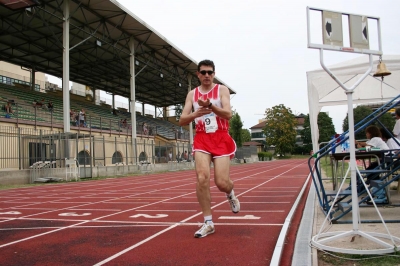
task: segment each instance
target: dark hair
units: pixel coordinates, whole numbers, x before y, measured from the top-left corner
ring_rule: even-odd
[[[393,134],[393,132],[387,129],[385,130],[384,128],[380,128],[381,136],[382,134],[382,139],[386,139],[387,140],[392,138]]]
[[[398,116],[400,116],[400,108],[396,108],[395,110],[395,114]]]
[[[378,127],[373,125],[371,125],[366,128],[366,132],[368,132],[371,136],[371,138],[376,137],[380,137],[382,136],[380,131]]]
[[[200,71],[200,67],[203,66],[210,66],[214,69],[212,70],[215,71],[215,66],[213,61],[207,59],[205,60],[200,61],[198,65],[197,70]]]

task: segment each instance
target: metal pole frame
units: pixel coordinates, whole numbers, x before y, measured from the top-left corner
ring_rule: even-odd
[[[364,232],[359,229],[359,210],[357,190],[357,172],[361,176],[356,164],[355,151],[354,120],[352,95],[355,89],[369,74],[372,70],[373,66],[373,60],[372,53],[369,53],[369,68],[352,87],[348,88],[325,66],[323,58],[323,47],[320,50],[320,62],[322,67],[344,90],[347,96],[349,132],[350,152],[350,159],[349,168],[345,176],[332,204],[331,208],[326,216],[318,234],[312,237],[311,242],[313,245],[321,249],[335,252],[351,254],[359,254],[363,255],[372,254],[380,254],[393,253],[400,248],[400,244],[397,247],[395,242],[400,243],[400,238],[395,237],[391,235],[374,201],[372,201],[377,212],[388,234],[375,233],[373,232]],[[349,172],[350,172],[351,181],[352,203],[352,221],[353,229],[346,232],[342,231],[323,233],[321,233],[329,217],[329,215],[345,181]],[[359,249],[349,249],[334,247],[325,244],[340,238],[357,235],[361,236],[371,241],[376,243],[384,248],[378,249],[363,250]],[[378,238],[382,238],[391,239],[392,245],[381,240]],[[362,182],[371,198],[372,198],[363,180],[361,179]]]

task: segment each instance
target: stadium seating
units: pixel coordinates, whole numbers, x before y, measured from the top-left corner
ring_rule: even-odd
[[[56,92],[43,93],[16,86],[9,85],[0,83],[0,106],[4,106],[9,100],[14,100],[15,104],[13,107],[14,113],[11,118],[28,121],[42,122],[63,125],[63,102],[62,95]],[[95,104],[77,96],[70,100],[70,106],[73,111],[78,112],[83,108],[86,114],[86,127],[93,129],[110,130],[122,132],[127,132],[131,129],[130,113],[117,111],[116,115],[113,114],[111,108]],[[167,121],[136,114],[137,134],[141,136],[143,123],[147,124],[150,132],[154,135],[158,135],[166,139],[175,139],[176,135],[181,139],[188,139],[189,133],[186,129],[175,130],[176,125]],[[45,107],[41,107],[34,108],[33,103],[44,99],[46,107],[49,101],[52,101],[54,108],[52,113]],[[127,118],[128,128],[123,128],[120,121]],[[1,108],[0,113],[0,117],[5,117],[6,112]],[[71,127],[77,126],[75,121],[71,121]]]

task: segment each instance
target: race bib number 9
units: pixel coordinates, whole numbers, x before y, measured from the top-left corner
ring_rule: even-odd
[[[206,133],[214,133],[217,129],[218,127],[215,114],[214,113],[210,113],[210,114],[204,116],[205,129]]]

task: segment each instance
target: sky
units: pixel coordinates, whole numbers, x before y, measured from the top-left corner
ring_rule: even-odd
[[[281,104],[291,109],[294,114],[309,114],[308,104],[306,71],[321,69],[319,51],[307,48],[307,25],[306,6],[322,9],[369,16],[380,17],[383,54],[400,54],[400,35],[398,29],[400,22],[400,0],[335,0],[331,1],[299,0],[274,1],[260,0],[249,0],[245,1],[231,0],[197,1],[191,0],[119,0],[117,1],[196,62],[206,59],[212,59],[216,66],[216,76],[237,93],[231,99],[231,105],[239,114],[243,122],[243,127],[248,129],[257,124],[259,119],[263,118],[266,109]],[[323,107],[333,120],[336,131],[341,134],[343,120],[347,114],[347,106]],[[360,54],[326,51],[324,55],[324,61],[327,66],[361,56]],[[311,37],[313,42],[322,43],[322,26],[317,13],[312,13]],[[370,25],[371,43],[377,33],[372,30],[377,25]],[[377,42],[371,44],[371,49],[377,48]]]

